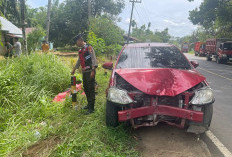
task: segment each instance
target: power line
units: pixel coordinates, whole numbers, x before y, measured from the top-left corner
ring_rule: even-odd
[[[127,44],[129,43],[129,40],[131,28],[132,19],[134,7],[135,5],[135,3],[141,3],[141,0],[130,0],[131,3],[132,1],[132,8],[130,20],[129,29],[128,33]]]
[[[148,11],[148,10],[143,2],[142,1],[142,5],[144,9],[144,11],[145,13],[148,18],[149,22],[152,22],[149,20],[151,20],[149,15],[150,15]]]
[[[135,10],[138,16],[138,17],[143,24],[145,24],[144,20],[142,19],[144,18],[141,18],[140,14],[139,14],[137,9],[135,5]]]

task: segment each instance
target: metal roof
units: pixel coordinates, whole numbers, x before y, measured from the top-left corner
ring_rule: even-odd
[[[9,21],[3,17],[1,16],[0,15],[0,19],[1,25],[2,25],[0,30],[5,31],[10,34],[17,35],[17,36],[21,36],[22,34],[22,30],[21,30]]]

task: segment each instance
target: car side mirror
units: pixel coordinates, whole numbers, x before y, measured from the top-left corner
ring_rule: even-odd
[[[105,69],[112,70],[113,68],[113,63],[111,62],[108,62],[104,63],[102,67]]]
[[[190,63],[194,66],[192,67],[197,68],[199,65],[200,64],[196,61],[190,61]]]

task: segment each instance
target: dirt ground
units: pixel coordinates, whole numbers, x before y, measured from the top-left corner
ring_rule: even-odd
[[[206,144],[200,139],[198,141],[198,136],[194,134],[188,133],[187,134],[184,130],[171,126],[169,126],[165,124],[159,124],[158,126],[152,127],[148,127],[142,128],[135,130],[135,134],[138,140],[139,144],[139,149],[144,157],[211,157],[210,153]]]
[[[62,140],[58,137],[53,137],[51,138],[39,141],[35,144],[31,146],[24,152],[22,156],[25,157],[48,157],[52,151],[54,147],[56,147],[61,141]]]

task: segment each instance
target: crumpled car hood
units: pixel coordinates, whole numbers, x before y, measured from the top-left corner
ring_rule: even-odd
[[[136,88],[145,93],[150,95],[167,96],[175,96],[193,87],[201,82],[205,80],[205,77],[194,70],[188,70],[172,69],[168,68],[162,69],[164,68],[161,68],[157,69],[117,69],[114,71],[118,74],[129,83]]]

